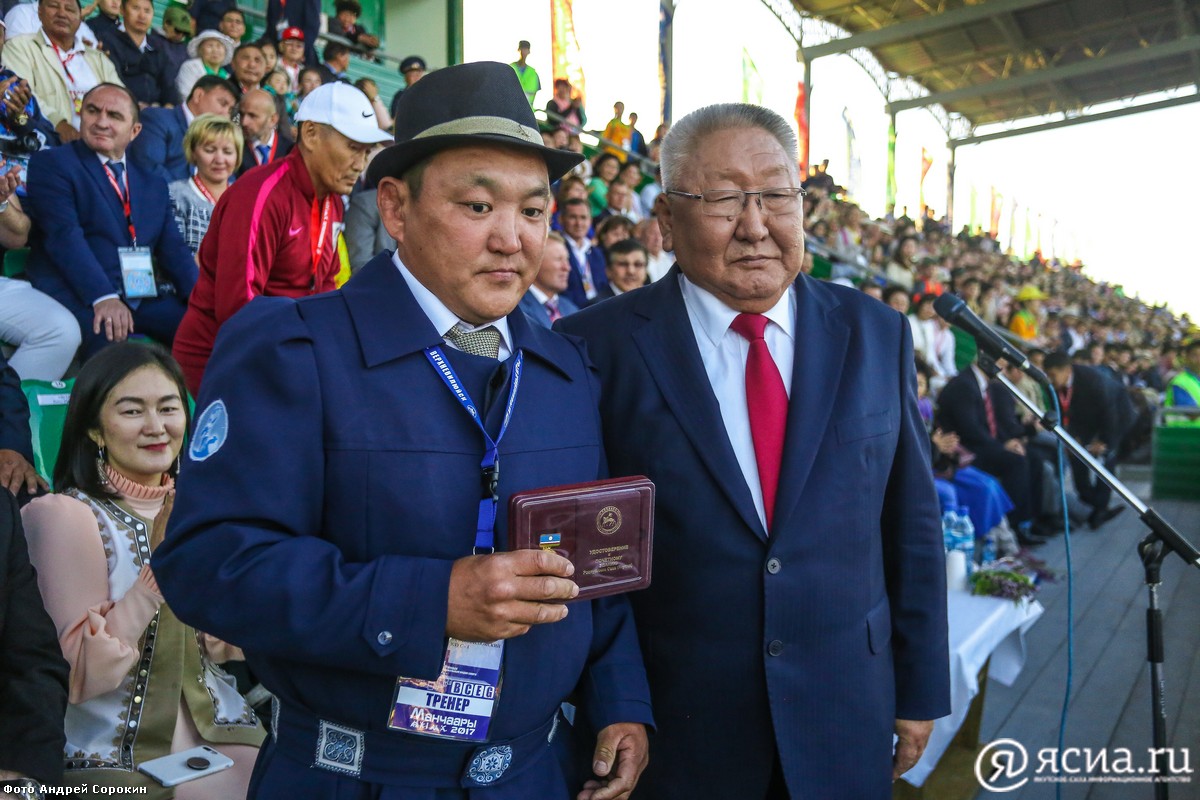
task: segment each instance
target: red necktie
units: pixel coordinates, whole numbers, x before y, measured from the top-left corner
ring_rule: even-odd
[[[556,298],[550,298],[545,301],[544,305],[549,315],[550,323],[553,324],[563,317]]]
[[[989,387],[984,387],[982,391],[988,428],[990,434],[993,438],[997,438],[998,429],[994,406],[990,394]]]
[[[768,533],[772,528],[786,427],[788,399],[782,378],[764,339],[764,333],[768,320],[763,315],[742,313],[734,319],[730,329],[749,341],[745,383],[749,418],[765,512]]]

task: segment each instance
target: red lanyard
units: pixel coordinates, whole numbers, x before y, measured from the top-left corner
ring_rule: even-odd
[[[192,180],[195,186],[202,196],[209,202],[215,206],[217,201],[209,190],[200,180],[198,175],[194,175]]]
[[[136,230],[132,219],[131,198],[128,182],[128,168],[123,176],[125,187],[123,192],[112,171],[106,162],[103,166],[105,172],[111,185],[121,201],[127,224],[133,246],[137,246]]]
[[[77,52],[69,52],[66,58],[64,59],[60,50],[54,42],[51,42],[51,45],[54,50],[67,79],[74,87],[75,82],[67,66],[70,61],[74,58]]]
[[[329,230],[332,210],[333,195],[327,195],[321,204],[315,197],[312,206],[312,210],[310,234],[312,243],[313,281],[312,287],[315,291],[318,284],[319,268]]]

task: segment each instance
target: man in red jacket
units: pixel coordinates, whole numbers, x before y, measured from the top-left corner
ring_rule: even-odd
[[[219,200],[198,254],[200,276],[174,341],[173,354],[183,367],[190,392],[196,393],[220,326],[251,299],[259,295],[297,297],[332,290],[339,267],[336,243],[345,210],[340,196],[349,193],[367,164],[367,156],[375,144],[392,138],[379,129],[373,109],[364,94],[349,84],[328,84],[308,95],[296,116],[299,129],[297,145],[287,157],[252,172],[236,182]]]

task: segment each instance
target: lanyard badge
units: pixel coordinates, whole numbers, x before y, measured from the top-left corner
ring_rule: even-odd
[[[423,736],[462,741],[485,742],[501,687],[504,642],[466,642],[450,637],[448,641],[441,672],[435,681],[398,677],[388,724],[392,729]],[[481,464],[481,495],[473,554],[494,553],[494,535],[499,483],[499,446],[510,421],[519,387],[523,363],[523,352],[518,350],[513,361],[511,385],[500,430],[494,441],[486,429],[481,413],[447,360],[441,347],[425,349],[425,356],[448,388],[479,428],[485,442],[485,452]]]

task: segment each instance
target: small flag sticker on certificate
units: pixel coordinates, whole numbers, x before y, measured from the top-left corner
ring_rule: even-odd
[[[539,535],[539,545],[542,550],[551,550],[561,545],[562,537],[560,533],[544,533]]]

